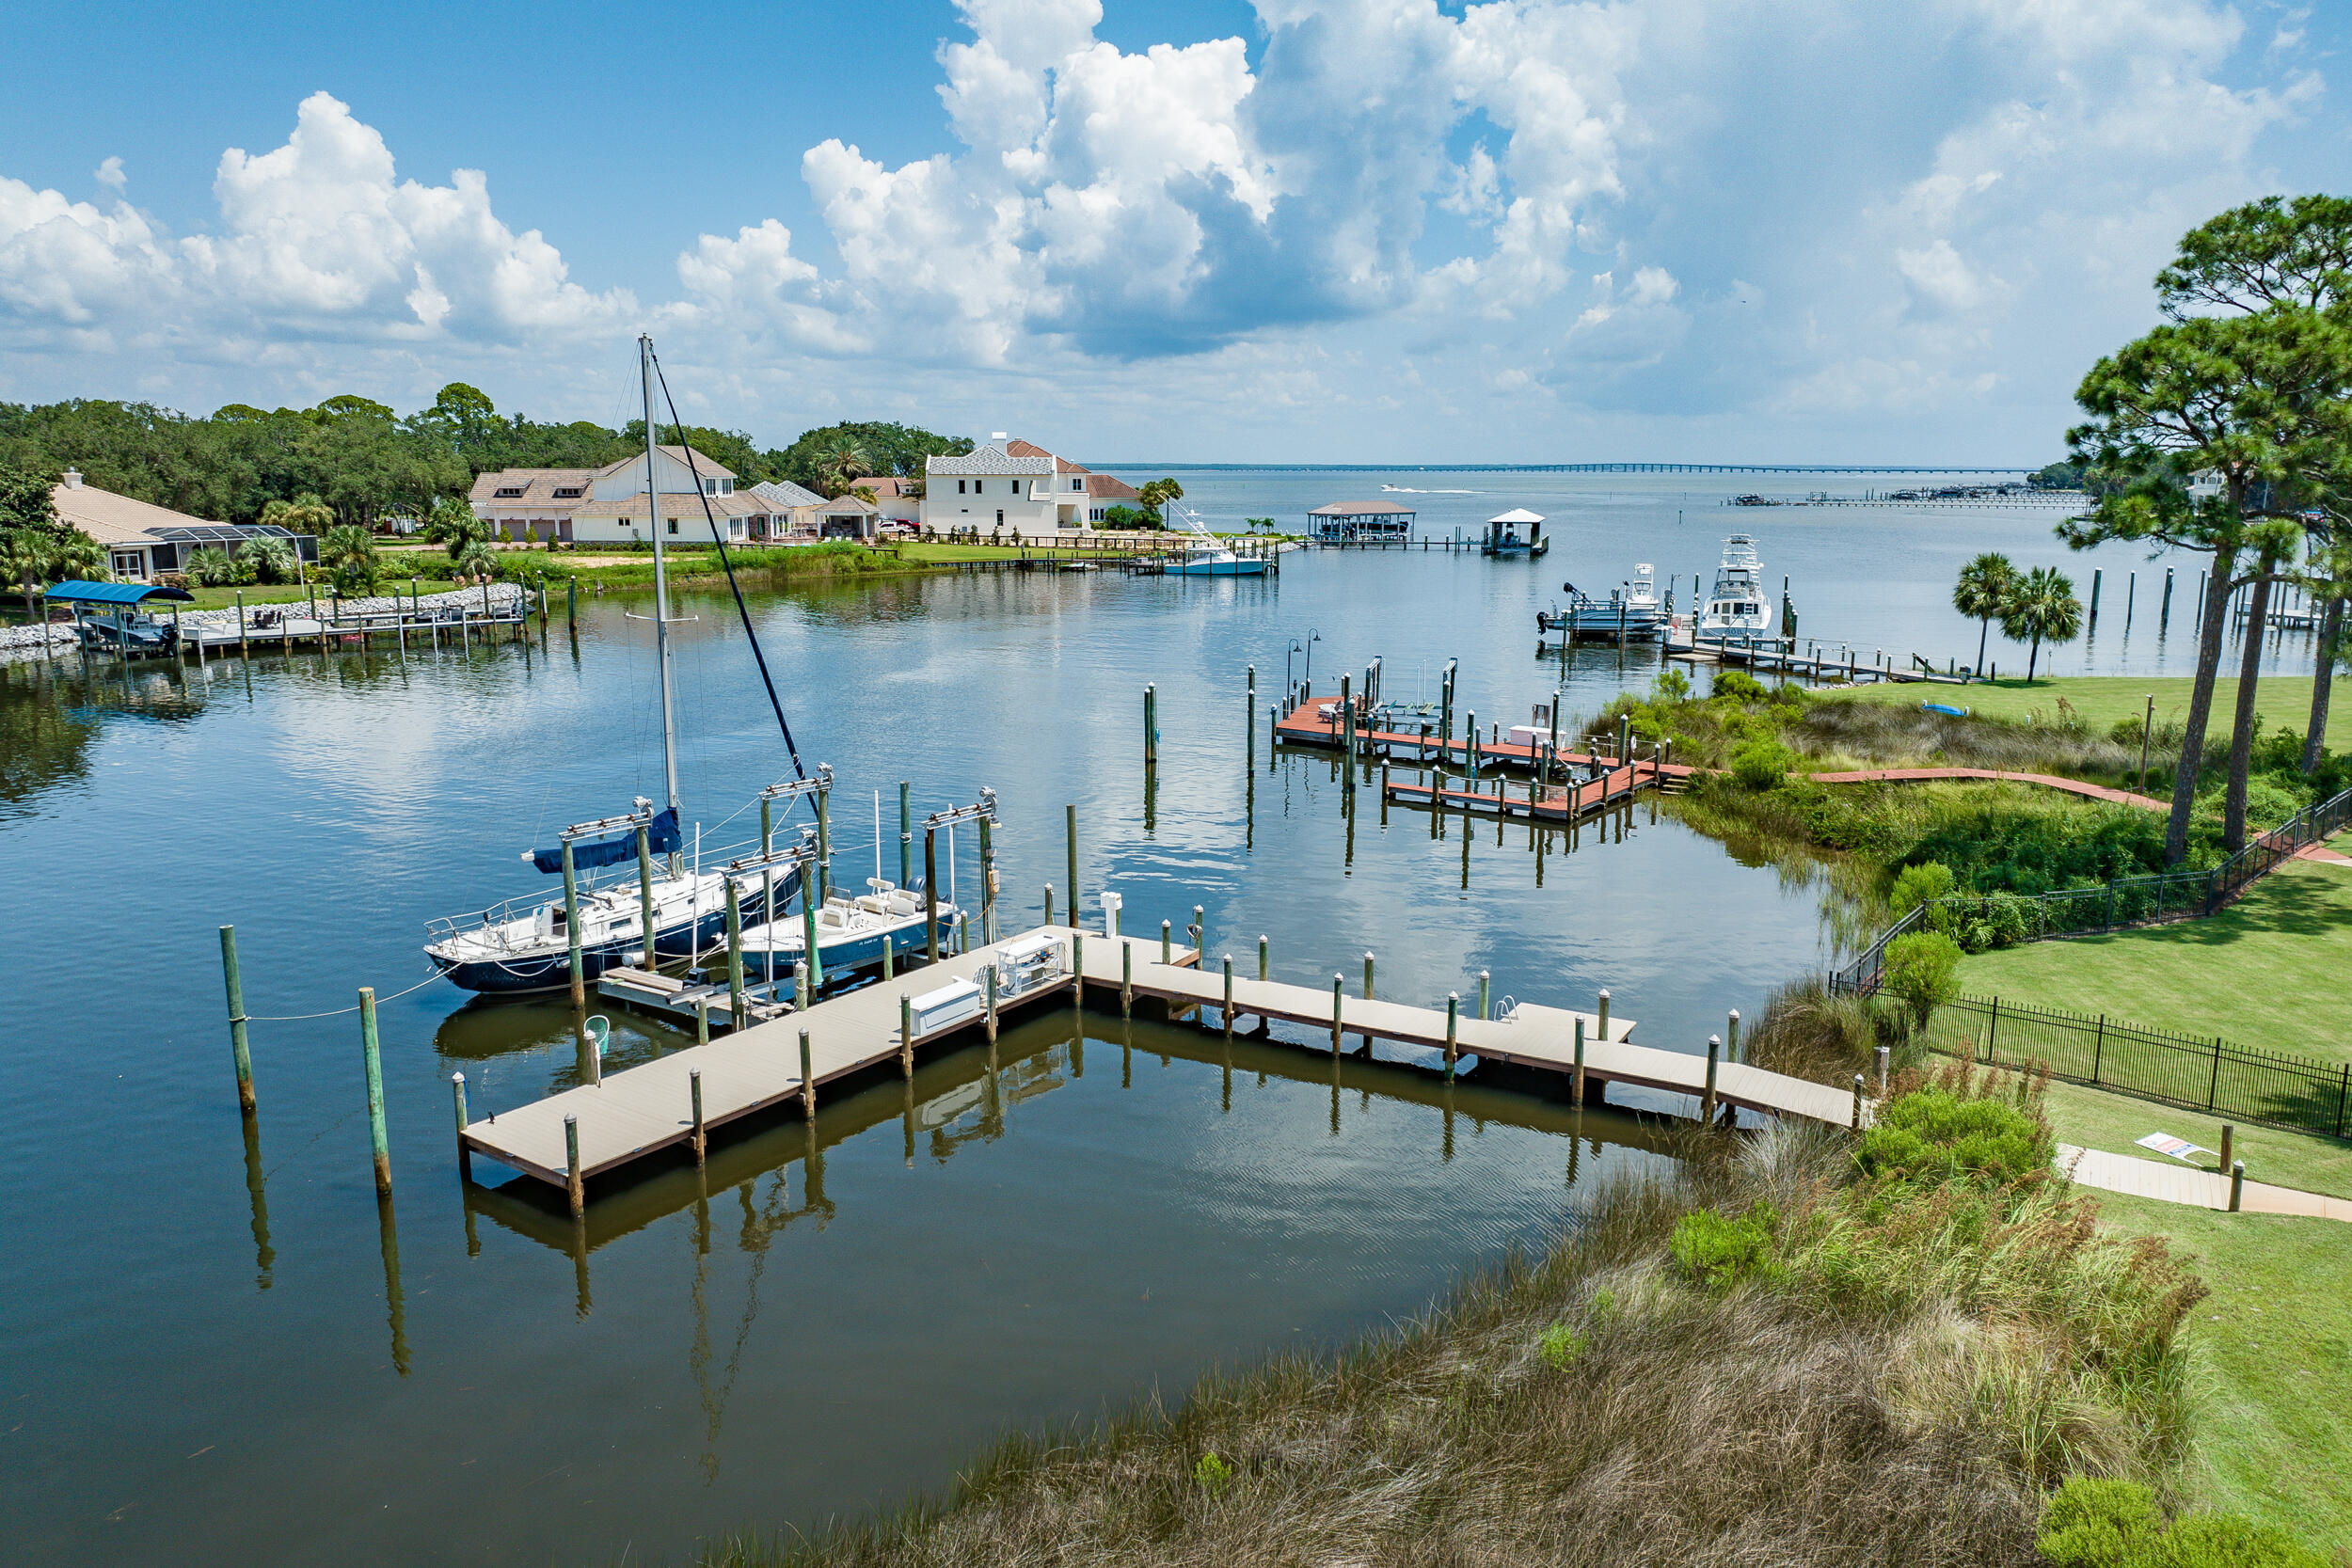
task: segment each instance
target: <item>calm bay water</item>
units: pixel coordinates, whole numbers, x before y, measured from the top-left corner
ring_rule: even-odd
[[[1595,1175],[1662,1159],[1644,1123],[1563,1105],[1472,1079],[1447,1095],[1427,1072],[1328,1059],[1160,1024],[1057,1012],[1009,1029],[993,1066],[975,1048],[829,1104],[815,1160],[794,1118],[744,1130],[696,1177],[675,1166],[596,1202],[583,1256],[545,1190],[478,1165],[490,1188],[460,1191],[447,1077],[466,1070],[479,1116],[575,1081],[567,1008],[472,1003],[437,983],[387,1002],[382,1029],[398,1196],[389,1226],[371,1191],[355,1020],[257,1022],[258,1144],[243,1138],[228,1063],[214,928],[237,924],[256,1015],[314,1014],[419,983],[422,922],[532,889],[516,852],[559,827],[660,792],[648,627],[608,598],[541,648],[217,661],[209,673],[13,667],[0,675],[0,856],[20,916],[0,984],[0,1524],[18,1557],[49,1561],[580,1561],[686,1553],[695,1537],[736,1525],[810,1523],[946,1484],[958,1463],[1005,1427],[1090,1418],[1216,1366],[1342,1338],[1417,1308],[1451,1278],[1553,1230]],[[1561,544],[1534,568],[1454,556],[1294,556],[1279,582],[1206,584],[1096,575],[930,578],[761,596],[755,610],[806,760],[835,765],[838,865],[871,853],[871,793],[913,778],[919,810],[997,789],[1009,923],[1063,874],[1062,803],[1078,804],[1085,888],[1122,892],[1131,931],[1206,907],[1206,949],[1248,957],[1263,931],[1284,976],[1350,975],[1375,950],[1383,994],[1435,1002],[1489,970],[1498,996],[1580,1005],[1605,984],[1643,1041],[1686,1049],[1823,953],[1814,894],[1648,813],[1564,844],[1364,808],[1350,824],[1327,758],[1266,756],[1262,725],[1295,641],[1321,685],[1382,655],[1391,697],[1429,691],[1449,657],[1481,719],[1518,720],[1565,680],[1571,710],[1591,711],[1655,663],[1586,648],[1566,666],[1534,657],[1532,619],[1565,577],[1612,581],[1636,560],[1705,571],[1735,523],[1759,533],[1769,574],[1788,574],[1809,633],[1965,659],[1976,632],[1947,610],[1950,571],[1979,547],[2055,561],[2048,511],[1741,510],[1581,479],[1471,475],[1480,497],[1415,498],[1433,527],[1525,503],[1554,517]],[[789,770],[727,599],[691,594],[678,654],[687,812],[713,849],[748,832],[751,791]],[[1377,491],[1378,475],[1182,476],[1207,515],[1280,515]],[[2062,669],[2178,669],[2185,649],[2118,638],[2059,655]],[[1147,795],[1138,736],[1142,684],[1160,687],[1163,762]],[[615,1011],[622,1065],[681,1037]],[[1244,714],[1243,666],[1256,662],[1262,710]]]

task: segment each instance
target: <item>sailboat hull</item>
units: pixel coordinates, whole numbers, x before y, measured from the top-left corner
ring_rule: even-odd
[[[871,930],[853,932],[829,940],[820,935],[818,953],[828,982],[838,974],[880,965],[884,937],[891,941],[894,958],[902,959],[927,952],[926,922],[919,918]],[[790,979],[803,953],[796,942],[773,949],[753,947],[747,940],[743,955],[746,979]],[[944,901],[940,907],[939,921],[943,952],[950,947],[957,907]]]
[[[427,948],[428,956],[448,979],[462,989],[486,994],[524,994],[569,987],[569,946],[555,946],[491,958],[453,960]],[[656,954],[659,960],[686,960],[723,943],[725,926],[723,908],[657,928]],[[636,931],[621,937],[581,946],[583,979],[592,986],[604,973],[626,966],[640,948]],[[758,897],[743,901],[747,918],[756,918]]]

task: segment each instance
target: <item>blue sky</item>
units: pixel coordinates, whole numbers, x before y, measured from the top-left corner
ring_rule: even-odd
[[[898,418],[962,433],[1010,428],[1076,455],[1142,459],[2025,461],[2056,455],[2081,371],[2153,319],[2147,281],[2184,226],[2252,195],[2345,185],[2352,135],[2336,83],[2352,8],[2161,0],[1991,0],[1426,4],[1382,0],[1132,5],[1084,0],[814,6],[17,7],[0,24],[13,71],[0,126],[0,398],[142,397],[194,410],[359,391],[406,409],[455,378],[543,419],[628,415],[634,332],[651,329],[695,415],[778,442],[835,417]]]

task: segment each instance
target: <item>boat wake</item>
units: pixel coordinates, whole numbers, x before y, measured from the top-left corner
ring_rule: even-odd
[[[1461,488],[1417,488],[1384,483],[1381,487],[1383,492],[1400,494],[1434,494],[1474,495],[1486,493],[1479,490]]]

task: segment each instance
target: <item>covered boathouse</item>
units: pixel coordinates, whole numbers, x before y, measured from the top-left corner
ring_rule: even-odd
[[[1405,541],[1411,539],[1416,512],[1381,501],[1347,501],[1319,507],[1309,512],[1309,537],[1316,542],[1340,544]]]

